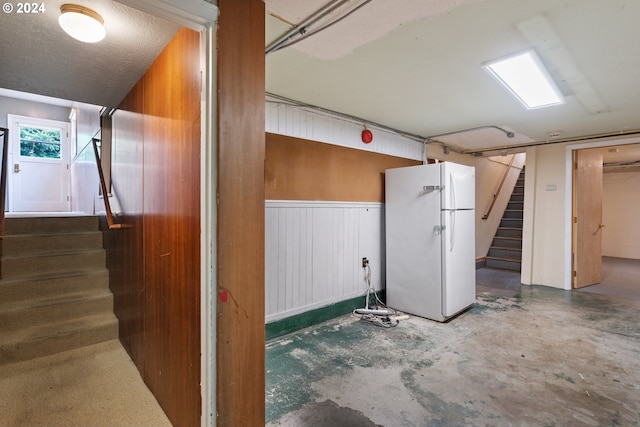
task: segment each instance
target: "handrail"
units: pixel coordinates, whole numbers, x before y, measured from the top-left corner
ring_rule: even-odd
[[[515,154],[512,154],[511,160],[510,160],[509,164],[505,170],[500,181],[497,191],[493,194],[493,198],[487,212],[486,212],[482,218],[484,220],[488,219],[489,216],[499,195],[510,170],[511,170],[515,158]]]
[[[9,130],[5,128],[0,128],[0,130],[3,134],[2,160],[0,176],[0,239],[4,238],[5,215],[6,199],[6,190],[7,172],[9,140]]]
[[[106,214],[108,226],[109,229],[122,229],[124,225],[115,223],[108,198],[108,193],[99,154],[97,144],[98,138],[92,138],[91,141],[96,161],[102,194],[105,207]]]

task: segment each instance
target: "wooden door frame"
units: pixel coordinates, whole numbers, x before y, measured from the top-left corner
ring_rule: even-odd
[[[572,274],[573,263],[572,265],[574,236],[573,223],[573,193],[574,186],[573,161],[574,151],[583,149],[632,144],[640,143],[640,137],[635,137],[631,138],[624,138],[620,139],[614,138],[593,142],[588,142],[572,145],[565,146],[565,188],[567,189],[565,193],[565,231],[564,240],[565,244],[564,271],[564,277],[563,286],[565,290],[572,290],[573,279]]]

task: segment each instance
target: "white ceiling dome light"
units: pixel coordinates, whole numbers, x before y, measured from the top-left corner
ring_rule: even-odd
[[[61,14],[59,18],[59,24],[66,33],[77,40],[87,43],[93,43],[98,42],[104,39],[106,32],[103,25],[105,20],[96,12],[83,6],[71,4],[64,4],[60,8]]]

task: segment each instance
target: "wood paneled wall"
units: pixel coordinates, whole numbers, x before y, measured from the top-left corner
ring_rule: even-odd
[[[219,0],[218,49],[218,141],[217,292],[217,409],[219,426],[265,426],[265,336],[264,313],[264,183],[265,123],[264,119],[265,73],[265,7],[262,0]]]
[[[129,352],[150,389],[175,426],[196,426],[200,424],[201,405],[200,382],[200,83],[200,38],[199,33],[183,28],[168,45],[122,103],[114,117],[113,126],[114,132],[112,177],[114,190],[123,210],[123,220],[130,228],[108,231],[106,242],[111,286],[115,296],[115,310],[120,322],[121,340]]]
[[[380,202],[384,202],[384,169],[418,165],[419,161],[370,152],[276,134],[266,133],[265,191],[267,200],[306,200]]]

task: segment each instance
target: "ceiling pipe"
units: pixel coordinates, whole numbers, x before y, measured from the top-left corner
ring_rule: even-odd
[[[267,102],[271,102],[283,103],[324,113],[329,115],[338,116],[350,121],[367,125],[399,135],[423,144],[425,153],[427,143],[435,143],[441,145],[445,154],[449,154],[449,152],[453,152],[461,154],[470,154],[476,156],[483,154],[480,152],[466,152],[454,145],[444,143],[437,140],[431,140],[428,138],[433,138],[441,135],[426,137],[397,129],[385,125],[348,114],[329,109],[295,100],[279,95],[268,92],[266,92],[266,96],[276,101],[269,101],[267,98]],[[495,127],[506,133],[509,132],[494,125],[489,125],[460,131],[451,132],[445,135],[489,127],[490,128]]]
[[[267,46],[265,50],[265,56],[272,52],[278,50],[279,47],[287,42],[292,38],[296,36],[302,35],[307,31],[307,27],[320,19],[344,4],[349,2],[351,0],[333,0],[301,22],[293,27],[293,28],[283,35]]]
[[[505,149],[511,150],[516,149],[516,150],[529,148],[539,146],[545,146],[565,143],[578,142],[585,142],[597,140],[610,139],[618,137],[623,137],[640,136],[640,129],[629,130],[580,136],[551,140],[533,141],[528,143],[516,145],[492,147],[481,150],[467,150],[460,151],[460,154],[466,154],[476,156],[480,156],[488,152],[498,152]]]
[[[640,129],[588,135],[554,140],[533,141],[529,143],[516,145],[493,147],[481,150],[463,150],[458,147],[447,145],[440,141],[436,140],[429,141],[429,138],[433,138],[439,135],[426,137],[404,131],[358,117],[295,100],[271,93],[267,92],[266,96],[274,99],[274,101],[266,100],[269,102],[282,103],[321,112],[327,114],[344,118],[356,123],[360,123],[396,134],[418,142],[424,145],[428,143],[436,143],[442,146],[444,150],[452,151],[456,153],[477,156],[481,156],[485,153],[490,152],[499,152],[502,150],[523,149],[537,146],[573,142],[580,142],[624,136],[640,136]],[[489,125],[480,127],[481,128],[494,126]],[[506,133],[504,129],[498,128]]]
[[[490,128],[494,128],[501,131],[505,133],[508,138],[512,138],[516,135],[512,132],[504,129],[498,126],[492,125],[485,125],[482,126],[461,130],[454,131],[446,133],[439,134],[426,137],[427,140],[434,138],[445,136],[462,133],[468,132],[476,130]]]
[[[275,100],[271,102],[267,98],[266,102],[269,102],[281,103],[324,113],[329,115],[341,117],[344,119],[357,123],[361,123],[365,126],[373,127],[393,133],[416,141],[424,144],[425,138],[422,136],[399,130],[385,125],[348,114],[295,100],[282,96],[267,92],[266,91],[266,96]]]

